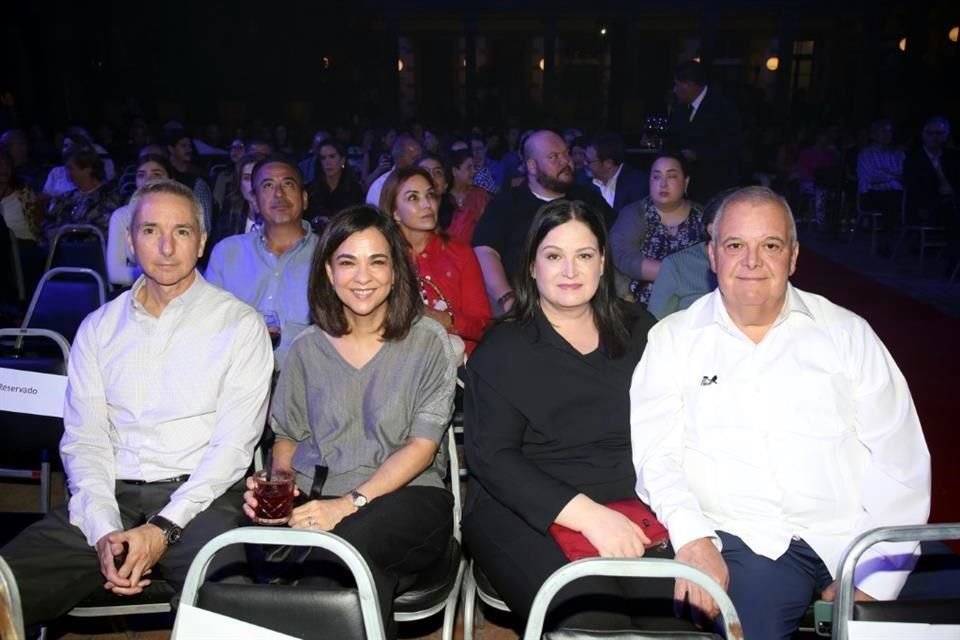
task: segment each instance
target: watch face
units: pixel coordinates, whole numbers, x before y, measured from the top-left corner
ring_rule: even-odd
[[[177,543],[180,539],[182,535],[182,529],[177,526],[173,526],[167,533],[167,540],[170,545]]]
[[[362,494],[357,491],[352,492],[353,502],[356,507],[359,508],[365,507],[368,501],[366,497]]]

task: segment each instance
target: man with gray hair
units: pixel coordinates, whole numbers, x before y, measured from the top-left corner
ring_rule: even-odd
[[[423,154],[423,147],[415,138],[408,134],[401,134],[395,140],[391,150],[393,162],[393,167],[374,181],[369,187],[365,201],[375,207],[379,206],[380,195],[387,179],[397,169],[415,165]]]
[[[255,310],[205,281],[195,268],[206,239],[202,208],[190,189],[170,179],[146,183],[133,195],[129,244],[144,273],[130,290],[89,315],[79,329],[69,357],[63,436],[60,449],[71,495],[68,506],[60,507],[16,537],[0,551],[17,578],[27,626],[57,618],[99,588],[124,596],[139,594],[160,575],[179,588],[197,551],[214,536],[238,526],[241,520],[242,480],[264,425],[273,360],[267,329]],[[217,571],[244,559],[242,550],[217,561]]]
[[[786,201],[767,188],[750,186],[728,195],[715,216],[708,256],[719,287],[684,310],[668,316],[650,331],[647,348],[635,372],[631,389],[632,444],[639,498],[648,502],[668,529],[677,559],[701,569],[727,589],[741,617],[745,638],[789,639],[815,594],[830,601],[835,595],[834,575],[844,549],[858,535],[877,526],[925,523],[930,512],[930,457],[907,384],[891,356],[865,320],[817,295],[796,289],[789,283],[799,252],[794,221]],[[916,561],[917,543],[877,544],[861,557],[856,576],[856,599],[895,599]],[[717,613],[716,604],[697,586],[678,580],[674,597],[711,616]]]

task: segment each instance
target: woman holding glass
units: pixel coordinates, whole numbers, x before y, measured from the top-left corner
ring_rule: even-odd
[[[605,504],[634,499],[636,478],[631,456],[629,391],[632,375],[646,344],[646,335],[655,320],[645,312],[633,317],[616,297],[606,229],[600,215],[580,201],[557,200],[544,206],[535,216],[528,234],[524,259],[526,267],[517,274],[516,302],[502,322],[492,328],[467,364],[465,395],[465,454],[471,475],[462,526],[464,538],[479,567],[514,613],[525,618],[543,581],[569,560],[549,531],[554,523],[580,533],[604,557],[673,556],[669,547],[646,550],[651,541],[635,522]],[[673,583],[623,582],[596,578],[580,580],[566,588],[550,609],[562,625],[606,629],[644,623],[617,612],[621,598],[644,598],[643,602],[630,605],[632,613],[660,617],[661,628],[687,624],[672,617]],[[588,603],[575,597],[592,594]]]
[[[272,471],[293,471],[302,503],[294,508],[287,524],[294,528],[329,531],[344,538],[360,551],[373,573],[385,622],[392,623],[392,603],[400,577],[425,570],[444,554],[452,534],[452,495],[443,485],[446,457],[437,453],[452,414],[457,354],[442,327],[423,315],[416,277],[407,255],[406,244],[394,221],[370,206],[357,206],[341,212],[330,221],[318,245],[311,268],[308,296],[314,325],[299,335],[292,344],[272,399],[270,424],[277,437],[272,450]],[[328,567],[309,555],[288,570],[302,575],[298,584],[329,582]],[[257,503],[252,490],[245,493],[245,512],[253,519]]]
[[[611,240],[614,261],[618,269],[632,279],[630,289],[637,301],[647,304],[662,261],[667,256],[707,239],[700,206],[687,198],[686,194],[690,179],[686,162],[681,156],[668,153],[658,155],[651,167],[649,181],[650,194],[636,205],[625,207],[611,230]]]
[[[381,193],[380,208],[396,221],[410,248],[411,256],[415,262],[421,295],[426,306],[424,313],[438,322],[451,334],[459,335],[464,341],[468,355],[473,352],[492,316],[478,261],[471,247],[447,236],[437,228],[437,212],[438,198],[430,174],[419,166],[396,169],[387,180]]]

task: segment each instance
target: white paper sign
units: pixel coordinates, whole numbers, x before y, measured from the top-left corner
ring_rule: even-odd
[[[875,622],[871,621],[850,621],[848,629],[850,640],[960,640],[960,625],[934,625],[914,623]]]
[[[288,635],[186,604],[180,603],[178,609],[171,640],[215,640],[219,639],[228,640],[298,640],[295,636]]]
[[[0,367],[0,409],[13,412],[63,418],[64,401],[67,381],[67,376],[18,370]]]

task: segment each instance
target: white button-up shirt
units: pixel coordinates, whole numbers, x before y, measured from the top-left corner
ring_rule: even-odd
[[[65,433],[61,442],[61,452],[72,496],[69,503],[70,521],[82,531],[92,546],[105,534],[123,528],[114,488],[117,479],[154,481],[190,473],[190,478],[173,493],[160,515],[184,527],[243,476],[250,463],[255,446],[264,426],[274,358],[264,322],[254,309],[208,283],[197,273],[191,288],[168,304],[159,317],[151,316],[135,298],[145,281],[142,276],[129,291],[90,314],[82,323],[71,350],[64,415]]]
[[[609,206],[613,207],[618,179],[623,167],[622,162],[618,167],[614,175],[605,183],[601,180],[594,178],[592,182],[599,190],[602,196]]]
[[[806,540],[834,575],[844,549],[857,534],[878,526],[925,523],[930,507],[930,458],[907,384],[895,362],[865,320],[821,297],[789,287],[784,310],[759,344],[752,341],[730,320],[718,289],[693,304],[688,310],[670,315],[651,330],[646,351],[635,372],[631,389],[632,440],[638,495],[650,504],[669,530],[674,548],[721,530],[740,537],[756,553],[775,560],[785,553],[794,535]],[[862,556],[856,578],[858,588],[879,599],[895,599],[916,559],[917,543],[888,543],[877,545]]]

